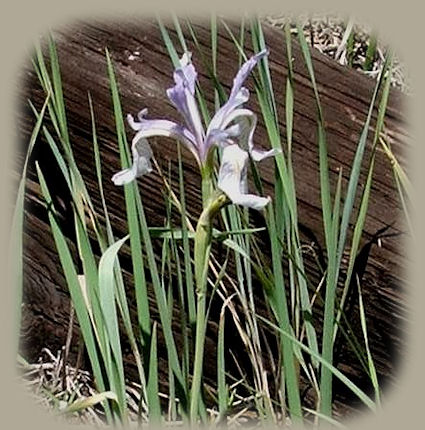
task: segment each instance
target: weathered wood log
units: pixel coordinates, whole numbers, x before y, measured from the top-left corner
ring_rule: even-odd
[[[172,83],[172,67],[158,28],[154,23],[144,20],[122,23],[80,23],[55,33],[61,69],[70,136],[77,162],[96,206],[100,207],[92,148],[90,114],[87,95],[90,91],[94,105],[104,178],[109,179],[120,167],[106,66],[105,51],[107,46],[113,61],[121,95],[123,111],[135,114],[146,106],[151,117],[179,120],[178,115],[167,99],[165,91]],[[401,236],[404,232],[403,218],[388,159],[378,150],[371,201],[364,234],[364,269],[362,285],[369,332],[369,341],[379,377],[382,381],[393,379],[397,360],[395,356],[402,348],[402,324],[404,311],[403,286],[403,253]],[[47,143],[41,137],[35,146],[27,182],[24,255],[25,265],[23,347],[29,359],[35,359],[43,346],[58,350],[65,342],[70,305],[65,283],[49,228],[33,163],[37,159],[61,209],[62,224],[69,239],[73,242],[72,219],[70,215],[70,198]],[[375,84],[372,79],[339,65],[313,50],[313,61],[325,119],[330,158],[331,184],[335,184],[338,169],[343,168],[343,186],[347,185],[350,168]],[[316,136],[316,111],[313,92],[298,44],[294,41],[295,96],[293,146],[293,161],[297,187],[299,218],[304,243],[311,244],[320,257],[324,242],[320,198]],[[285,138],[285,85],[287,73],[285,45],[282,33],[274,29],[265,28],[266,41],[270,51],[269,59],[276,98],[282,138]],[[390,95],[385,125],[394,152],[404,164],[403,148],[409,143],[403,113],[403,94],[393,89]],[[155,171],[140,181],[148,221],[151,226],[162,226],[165,215],[160,177]],[[21,122],[22,141],[27,143],[35,119],[25,102],[29,98],[39,109],[45,96],[32,69],[29,65],[21,94],[25,120]],[[229,88],[237,68],[237,52],[228,34],[222,28],[218,41],[218,71],[225,88]],[[109,209],[116,235],[120,238],[127,233],[122,190],[106,180],[104,185]],[[196,164],[189,153],[183,151],[183,158],[188,206],[193,214],[199,214],[201,206],[199,195],[200,179]],[[342,369],[367,390],[369,384],[352,352],[345,345],[336,353]],[[155,156],[161,167],[176,174],[175,143],[159,138],[154,145]],[[213,106],[213,88],[195,48],[189,44],[209,106]],[[206,350],[206,372],[212,384],[215,372],[214,357],[216,325],[212,322]],[[306,270],[313,283],[318,284],[322,275],[314,257],[306,253]],[[266,192],[271,195],[273,184],[273,161],[265,161],[261,170]],[[210,48],[208,27],[195,25],[198,41],[206,53]],[[260,120],[254,137],[258,146],[267,147],[267,133]],[[362,339],[356,302],[354,298],[350,319],[357,336]],[[131,264],[125,250],[123,260],[127,281],[131,285]],[[386,227],[392,235],[381,240],[381,247],[376,245],[376,233]],[[340,386],[338,401],[350,403],[349,394]],[[259,112],[255,97],[251,97],[250,107]],[[360,183],[365,183],[366,167],[361,172]],[[254,220],[262,225],[262,218],[254,215]],[[244,356],[235,346],[235,355]],[[264,296],[258,291],[259,301]],[[173,38],[178,39],[170,27]]]

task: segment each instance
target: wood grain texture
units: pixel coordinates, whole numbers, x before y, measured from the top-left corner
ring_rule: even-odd
[[[164,118],[180,121],[178,114],[167,99],[165,90],[172,85],[172,66],[156,24],[147,20],[124,22],[82,22],[55,32],[61,69],[70,136],[77,162],[96,207],[100,208],[91,138],[91,127],[87,93],[91,94],[94,105],[104,178],[108,179],[120,168],[117,142],[106,67],[105,48],[109,50],[115,67],[124,113],[136,113],[147,106],[150,118]],[[58,348],[65,342],[69,311],[68,295],[44,209],[34,169],[34,161],[38,160],[61,208],[61,222],[72,244],[73,238],[72,221],[67,190],[45,141],[41,138],[35,147],[27,183],[26,205],[24,317],[26,321],[23,340],[28,357],[35,359],[43,346]],[[380,379],[391,381],[395,376],[396,356],[402,349],[405,306],[403,269],[405,262],[403,244],[404,224],[389,162],[380,150],[377,156],[369,213],[366,221],[363,245],[372,240],[377,231],[387,226],[394,236],[383,239],[381,246],[371,245],[362,282],[372,352]],[[330,158],[331,184],[335,184],[338,169],[343,168],[343,186],[347,185],[351,165],[375,83],[371,78],[339,65],[317,52],[312,51],[314,66],[325,119]],[[295,101],[294,112],[293,161],[296,180],[299,218],[304,243],[311,244],[318,254],[324,243],[320,203],[316,133],[316,111],[313,92],[298,44],[294,39]],[[280,31],[265,26],[265,37],[270,50],[269,60],[279,115],[281,136],[285,140],[285,86],[287,71],[284,36]],[[405,155],[409,140],[404,114],[405,100],[400,91],[392,89],[385,124],[385,131],[401,163],[406,166]],[[161,178],[154,172],[139,181],[148,221],[151,226],[162,226],[165,216]],[[27,143],[35,120],[25,102],[28,98],[39,108],[45,97],[29,64],[20,94],[25,121],[20,122],[21,141]],[[218,40],[218,72],[225,89],[229,91],[237,66],[237,52],[227,33],[221,28]],[[121,237],[127,233],[122,189],[107,180],[104,184],[108,207],[116,236]],[[201,206],[199,195],[200,179],[196,165],[187,150],[183,154],[188,209],[194,215],[199,214]],[[153,146],[156,159],[165,172],[170,167],[173,177],[177,177],[175,142],[167,139],[156,139]],[[352,352],[342,345],[337,354],[341,369],[366,389],[368,385]],[[213,106],[213,89],[195,47],[189,44],[209,106]],[[214,357],[216,324],[211,321],[206,358],[206,372],[212,384],[215,377]],[[267,160],[260,166],[266,193],[273,194],[273,161]],[[210,44],[209,26],[198,23],[195,27],[199,41],[208,59]],[[311,253],[306,253],[306,270],[313,283],[319,283],[321,273]],[[264,148],[268,146],[266,129],[260,120],[255,133],[256,144]],[[361,337],[357,305],[354,299],[350,317],[355,332]],[[131,286],[130,260],[126,249],[122,258],[127,280]],[[350,403],[349,394],[340,386],[339,405]],[[259,112],[253,91],[249,106]],[[260,226],[263,222],[261,216],[253,214],[254,221]],[[365,182],[367,172],[362,168],[360,184]],[[258,290],[258,300],[262,302],[262,292]],[[177,41],[176,35],[170,27],[172,38]],[[320,322],[320,308],[315,316]],[[268,244],[263,237],[265,251]],[[128,138],[133,135],[128,127]],[[242,357],[243,351],[234,351]],[[247,87],[253,88],[250,80]]]

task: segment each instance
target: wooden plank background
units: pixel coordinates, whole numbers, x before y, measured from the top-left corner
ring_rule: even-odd
[[[147,20],[136,20],[129,22],[81,22],[55,32],[62,75],[70,135],[77,162],[96,206],[100,208],[92,149],[90,116],[87,94],[91,94],[94,105],[104,178],[109,179],[120,167],[106,66],[105,47],[109,49],[115,68],[124,112],[135,114],[144,107],[149,108],[149,118],[164,118],[180,121],[178,114],[167,99],[165,91],[172,85],[172,67],[156,23]],[[404,314],[403,277],[404,257],[403,236],[406,231],[388,158],[378,150],[370,208],[365,227],[363,255],[366,266],[364,271],[360,268],[372,352],[381,382],[394,380],[398,354],[402,351]],[[68,324],[70,307],[66,287],[48,224],[34,169],[34,161],[38,160],[60,208],[62,224],[72,244],[73,237],[69,195],[46,142],[41,138],[34,150],[27,183],[25,228],[25,276],[22,344],[28,359],[36,359],[43,345],[55,350],[64,345]],[[344,187],[347,183],[353,157],[375,84],[373,79],[342,66],[313,50],[312,54],[326,125],[333,185],[339,168],[343,169]],[[298,44],[294,38],[295,99],[294,114],[293,159],[297,188],[299,219],[304,243],[308,245],[323,259],[324,240],[320,204],[316,134],[316,111],[313,92]],[[281,135],[285,138],[285,86],[287,71],[284,36],[280,31],[265,26],[266,41],[270,51],[269,61],[278,107]],[[390,96],[384,131],[401,163],[406,165],[404,153],[409,141],[404,113],[405,97],[394,88]],[[40,109],[45,97],[28,62],[20,94],[20,100],[25,120],[20,122],[20,135],[25,147],[35,121],[26,101],[30,99]],[[165,215],[160,176],[155,172],[139,180],[147,217],[150,226],[163,226]],[[224,87],[229,90],[237,68],[237,52],[228,34],[221,27],[218,42],[218,72]],[[104,186],[115,233],[120,238],[127,233],[124,210],[123,190],[106,179]],[[200,179],[196,164],[186,150],[183,154],[188,207],[194,215],[198,215],[201,207],[199,195]],[[167,139],[157,139],[153,145],[155,156],[160,166],[166,171],[170,167],[173,175],[177,170],[175,143]],[[369,385],[352,353],[343,345],[338,351],[339,367],[366,390]],[[211,321],[206,352],[206,374],[212,385],[215,373],[214,358],[216,323]],[[213,107],[213,89],[195,47],[189,44],[209,106]],[[267,160],[260,165],[266,192],[273,194],[273,160]],[[210,39],[208,25],[199,22],[195,27],[201,46],[208,58]],[[307,273],[314,283],[319,283],[321,273],[311,252],[305,255]],[[349,316],[356,334],[361,338],[356,299],[353,298]],[[255,143],[267,149],[267,133],[260,120],[255,133]],[[337,403],[344,411],[353,399],[339,386]],[[127,280],[131,285],[131,264],[127,250],[122,260]],[[375,238],[377,232],[386,227],[393,236],[384,238],[378,248]],[[252,213],[256,225],[264,225],[263,216]],[[253,94],[248,106],[260,113]],[[366,172],[363,168],[359,182],[364,184]],[[171,36],[177,42],[177,36],[170,26]],[[236,351],[243,363],[243,352]],[[320,321],[321,315],[319,309],[315,317]],[[262,301],[262,293],[258,290],[258,300]],[[128,139],[133,136],[128,127]],[[130,353],[128,366],[132,368]],[[162,346],[161,356],[166,357]],[[253,88],[250,80],[247,87]]]

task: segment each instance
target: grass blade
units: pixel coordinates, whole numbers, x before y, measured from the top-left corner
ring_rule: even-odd
[[[273,209],[271,204],[268,211],[270,224],[269,224],[272,249],[272,260],[274,279],[274,287],[272,299],[274,303],[280,327],[283,327],[286,332],[291,332],[291,327],[290,323],[286,296],[281,262],[279,250],[279,245],[276,234]],[[284,364],[283,369],[285,376],[285,382],[288,396],[289,412],[294,423],[302,421],[302,416],[299,387],[297,374],[295,366],[295,358],[293,350],[293,345],[286,336],[281,339],[281,344]]]
[[[365,61],[363,65],[363,70],[367,71],[371,71],[372,70],[376,54],[377,46],[377,36],[374,32],[370,37],[366,53],[366,56]]]
[[[130,238],[130,244],[132,263],[134,278],[134,286],[136,294],[137,307],[139,327],[141,335],[142,347],[146,358],[149,354],[148,347],[150,343],[151,330],[150,315],[147,288],[143,262],[142,245],[141,246],[142,238],[140,228],[138,221],[138,210],[136,202],[137,196],[137,185],[135,183],[124,186],[124,191],[128,226]],[[106,52],[108,73],[111,91],[117,135],[122,167],[125,168],[129,166],[129,156],[128,152],[119,93],[111,59],[107,50]]]
[[[224,304],[220,314],[219,326],[218,331],[217,354],[217,378],[218,400],[219,420],[223,419],[227,411],[228,399],[228,389],[226,384],[225,369],[225,357],[224,353],[225,347],[224,338],[225,316],[225,308]]]
[[[152,330],[152,337],[150,353],[147,394],[149,401],[149,419],[151,424],[159,423],[161,419],[161,410],[158,393],[159,393],[158,378],[158,366],[157,343],[157,324],[154,322]]]
[[[37,163],[36,168],[42,192],[48,208],[48,214],[49,220],[61,263],[80,326],[81,331],[90,361],[97,389],[101,392],[105,391],[105,384],[100,366],[100,362],[92,329],[84,298],[80,286],[77,274],[70,251],[65,238],[62,233],[54,215],[54,206],[43,175]],[[103,403],[108,421],[111,422],[111,415],[109,407],[106,403]]]
[[[171,366],[178,382],[177,386],[179,390],[180,398],[184,409],[187,402],[187,390],[179,362],[171,324],[171,318],[168,311],[167,302],[163,289],[162,289],[148,227],[141,198],[137,188],[137,183],[124,185],[124,189],[126,204],[130,238],[131,250],[135,280],[139,279],[136,293],[140,287],[140,294],[144,297],[140,304],[144,306],[143,321],[146,330],[149,322],[149,331],[143,332],[150,337],[149,304],[147,300],[146,284],[144,278],[140,261],[143,261],[140,244],[143,240],[147,254],[147,259],[151,274],[154,291],[164,334],[167,350]],[[129,163],[129,158],[122,118],[122,113],[117,84],[111,60],[107,51],[108,74],[109,74],[117,130],[118,140],[121,157],[121,163],[123,167],[128,167]],[[150,344],[146,341],[145,345]]]
[[[40,131],[50,96],[48,93],[40,113],[38,116],[30,138],[26,155],[18,188],[15,206],[12,221],[10,241],[10,264],[13,269],[12,271],[16,294],[15,324],[16,330],[16,335],[15,339],[18,340],[19,336],[19,330],[21,319],[22,296],[23,284],[23,233],[24,213],[25,185],[27,172],[28,162]],[[18,348],[16,343],[16,353]]]
[[[120,249],[129,236],[127,235],[109,247],[102,256],[99,265],[99,297],[100,305],[112,354],[112,359],[113,371],[116,375],[116,381],[117,385],[115,387],[121,414],[124,419],[127,410],[125,391],[125,383],[123,361],[123,356],[121,347],[118,318],[116,307],[116,294],[115,275],[114,270],[116,257]]]
[[[301,349],[313,356],[324,366],[329,369],[329,371],[345,385],[370,409],[373,411],[376,411],[376,406],[373,400],[340,371],[326,360],[324,360],[322,356],[313,352],[309,347],[305,345],[294,337],[291,333],[284,330],[272,323],[264,317],[257,315],[257,318],[263,321],[267,325],[273,328],[279,332],[287,339],[291,342],[295,344]]]
[[[100,393],[84,398],[78,399],[66,407],[62,412],[64,414],[70,414],[83,411],[85,409],[90,408],[106,400],[112,400],[117,401],[117,397],[116,394],[110,391]]]
[[[374,390],[375,394],[375,401],[379,406],[380,402],[380,391],[376,371],[371,353],[369,346],[367,326],[365,313],[364,309],[363,300],[360,284],[357,278],[358,291],[359,299],[359,309],[361,324],[367,355],[370,376]]]

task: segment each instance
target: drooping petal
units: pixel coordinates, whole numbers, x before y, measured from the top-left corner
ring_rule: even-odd
[[[208,139],[212,140],[218,146],[225,147],[226,143],[230,144],[230,137],[231,137],[225,130],[215,129],[213,130],[212,130],[208,137]]]
[[[247,151],[254,161],[260,161],[264,159],[275,155],[281,152],[281,149],[273,149],[265,151],[254,148],[253,137],[257,121],[257,117],[250,109],[237,109],[227,116],[223,126],[225,127],[234,122],[239,126],[239,134],[238,141],[241,148]],[[225,130],[235,126],[233,125]]]
[[[223,149],[222,161],[219,172],[218,183],[218,188],[222,190],[229,198],[233,203],[258,210],[263,209],[270,201],[270,197],[262,197],[247,193],[247,171],[248,153],[240,148],[238,145],[229,145]]]
[[[252,149],[250,153],[252,159],[257,162],[262,161],[262,160],[276,155],[282,152],[281,149],[274,148],[269,150],[265,151],[264,150]]]
[[[271,201],[271,197],[261,197],[256,195],[250,194],[239,194],[237,195],[233,195],[233,197],[229,196],[234,204],[250,208],[257,210],[262,210]]]
[[[184,54],[180,61],[180,67],[174,71],[174,77],[175,85],[167,90],[167,95],[172,103],[183,117],[188,128],[195,138],[197,147],[200,147],[203,143],[205,135],[202,122],[194,95],[195,93],[195,86],[197,74],[193,65],[189,63],[189,58],[188,54]]]
[[[152,171],[152,168],[150,160],[152,156],[152,150],[149,144],[147,139],[142,137],[137,138],[137,134],[133,140],[132,147],[133,163],[131,167],[123,170],[113,175],[112,180],[114,184],[120,186],[131,182],[138,177],[139,177]]]
[[[225,119],[222,126],[226,129],[233,124],[237,124],[239,127],[239,132],[238,141],[241,148],[246,151],[250,153],[253,148],[253,137],[257,122],[257,115],[250,110],[241,108],[235,110],[228,115]]]
[[[152,170],[150,162],[152,155],[152,151],[147,139],[154,136],[161,136],[173,138],[180,141],[190,149],[199,163],[200,162],[194,138],[190,131],[183,127],[171,121],[165,120],[149,120],[144,117],[147,111],[143,110],[138,114],[139,121],[136,121],[130,114],[126,117],[130,126],[137,132],[132,141],[132,149],[133,161],[132,166],[117,173],[111,178],[116,185],[122,185],[131,182],[136,178],[148,173]]]
[[[143,137],[146,138],[154,136],[162,136],[174,138],[180,141],[192,151],[198,162],[199,160],[196,141],[192,133],[187,128],[168,120],[157,119],[153,120],[146,119],[147,109],[145,109],[139,112],[138,117],[139,121],[135,121],[131,114],[127,114],[127,120],[132,129],[138,132],[139,138]]]

